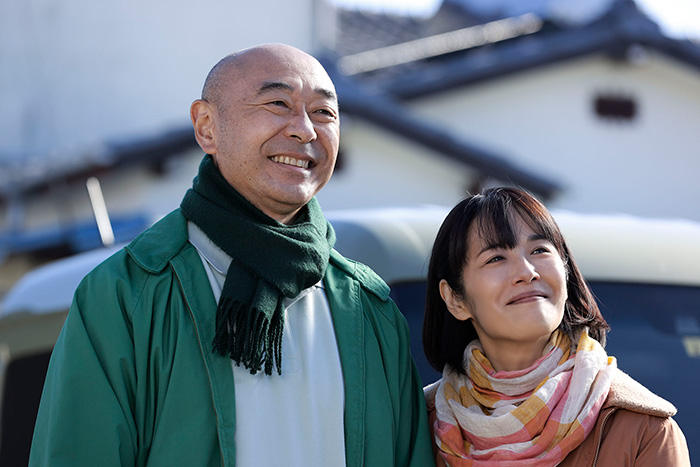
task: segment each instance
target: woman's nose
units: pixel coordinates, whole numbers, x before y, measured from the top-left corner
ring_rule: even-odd
[[[525,257],[521,257],[515,264],[515,269],[513,277],[514,279],[514,283],[518,283],[522,282],[529,283],[540,278],[540,276],[535,266],[529,259]]]

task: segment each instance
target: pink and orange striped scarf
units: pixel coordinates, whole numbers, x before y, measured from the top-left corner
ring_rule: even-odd
[[[435,401],[437,417],[435,431],[436,443],[446,464],[452,467],[533,466],[555,466],[580,444],[591,431],[608,393],[616,363],[614,357],[608,357],[601,345],[584,331],[575,347],[564,333],[555,330],[540,359],[530,367],[520,371],[496,372],[483,353],[478,341],[471,342],[465,351],[466,377],[446,367],[438,388]]]

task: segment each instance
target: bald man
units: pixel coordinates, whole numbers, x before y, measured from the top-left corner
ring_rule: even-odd
[[[314,197],[332,176],[339,146],[339,112],[334,84],[318,61],[298,49],[278,43],[249,48],[223,58],[209,73],[200,98],[192,104],[190,113],[197,141],[205,154],[191,189],[185,194],[181,206],[91,272],[81,283],[51,359],[38,416],[30,462],[31,466],[434,466],[421,383],[409,352],[408,326],[389,296],[387,285],[367,267],[345,258],[332,248],[336,237]]]

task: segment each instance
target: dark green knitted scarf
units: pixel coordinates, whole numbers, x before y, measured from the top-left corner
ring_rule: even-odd
[[[283,299],[295,297],[303,290],[316,284],[324,275],[335,240],[335,233],[325,218],[315,197],[303,207],[292,224],[285,225],[269,217],[254,206],[228,184],[215,165],[210,155],[206,155],[193,182],[193,186],[186,194],[181,204],[181,211],[186,218],[198,226],[210,239],[233,259],[227,272],[217,310],[215,337],[212,344],[214,352],[230,357],[237,365],[243,365],[254,374],[264,368],[266,374],[272,374],[273,363],[281,375],[281,353],[284,318]]]

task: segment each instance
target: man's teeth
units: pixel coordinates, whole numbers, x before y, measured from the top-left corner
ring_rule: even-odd
[[[306,169],[309,167],[309,161],[299,160],[286,156],[275,156],[271,159],[275,162],[298,167]]]

